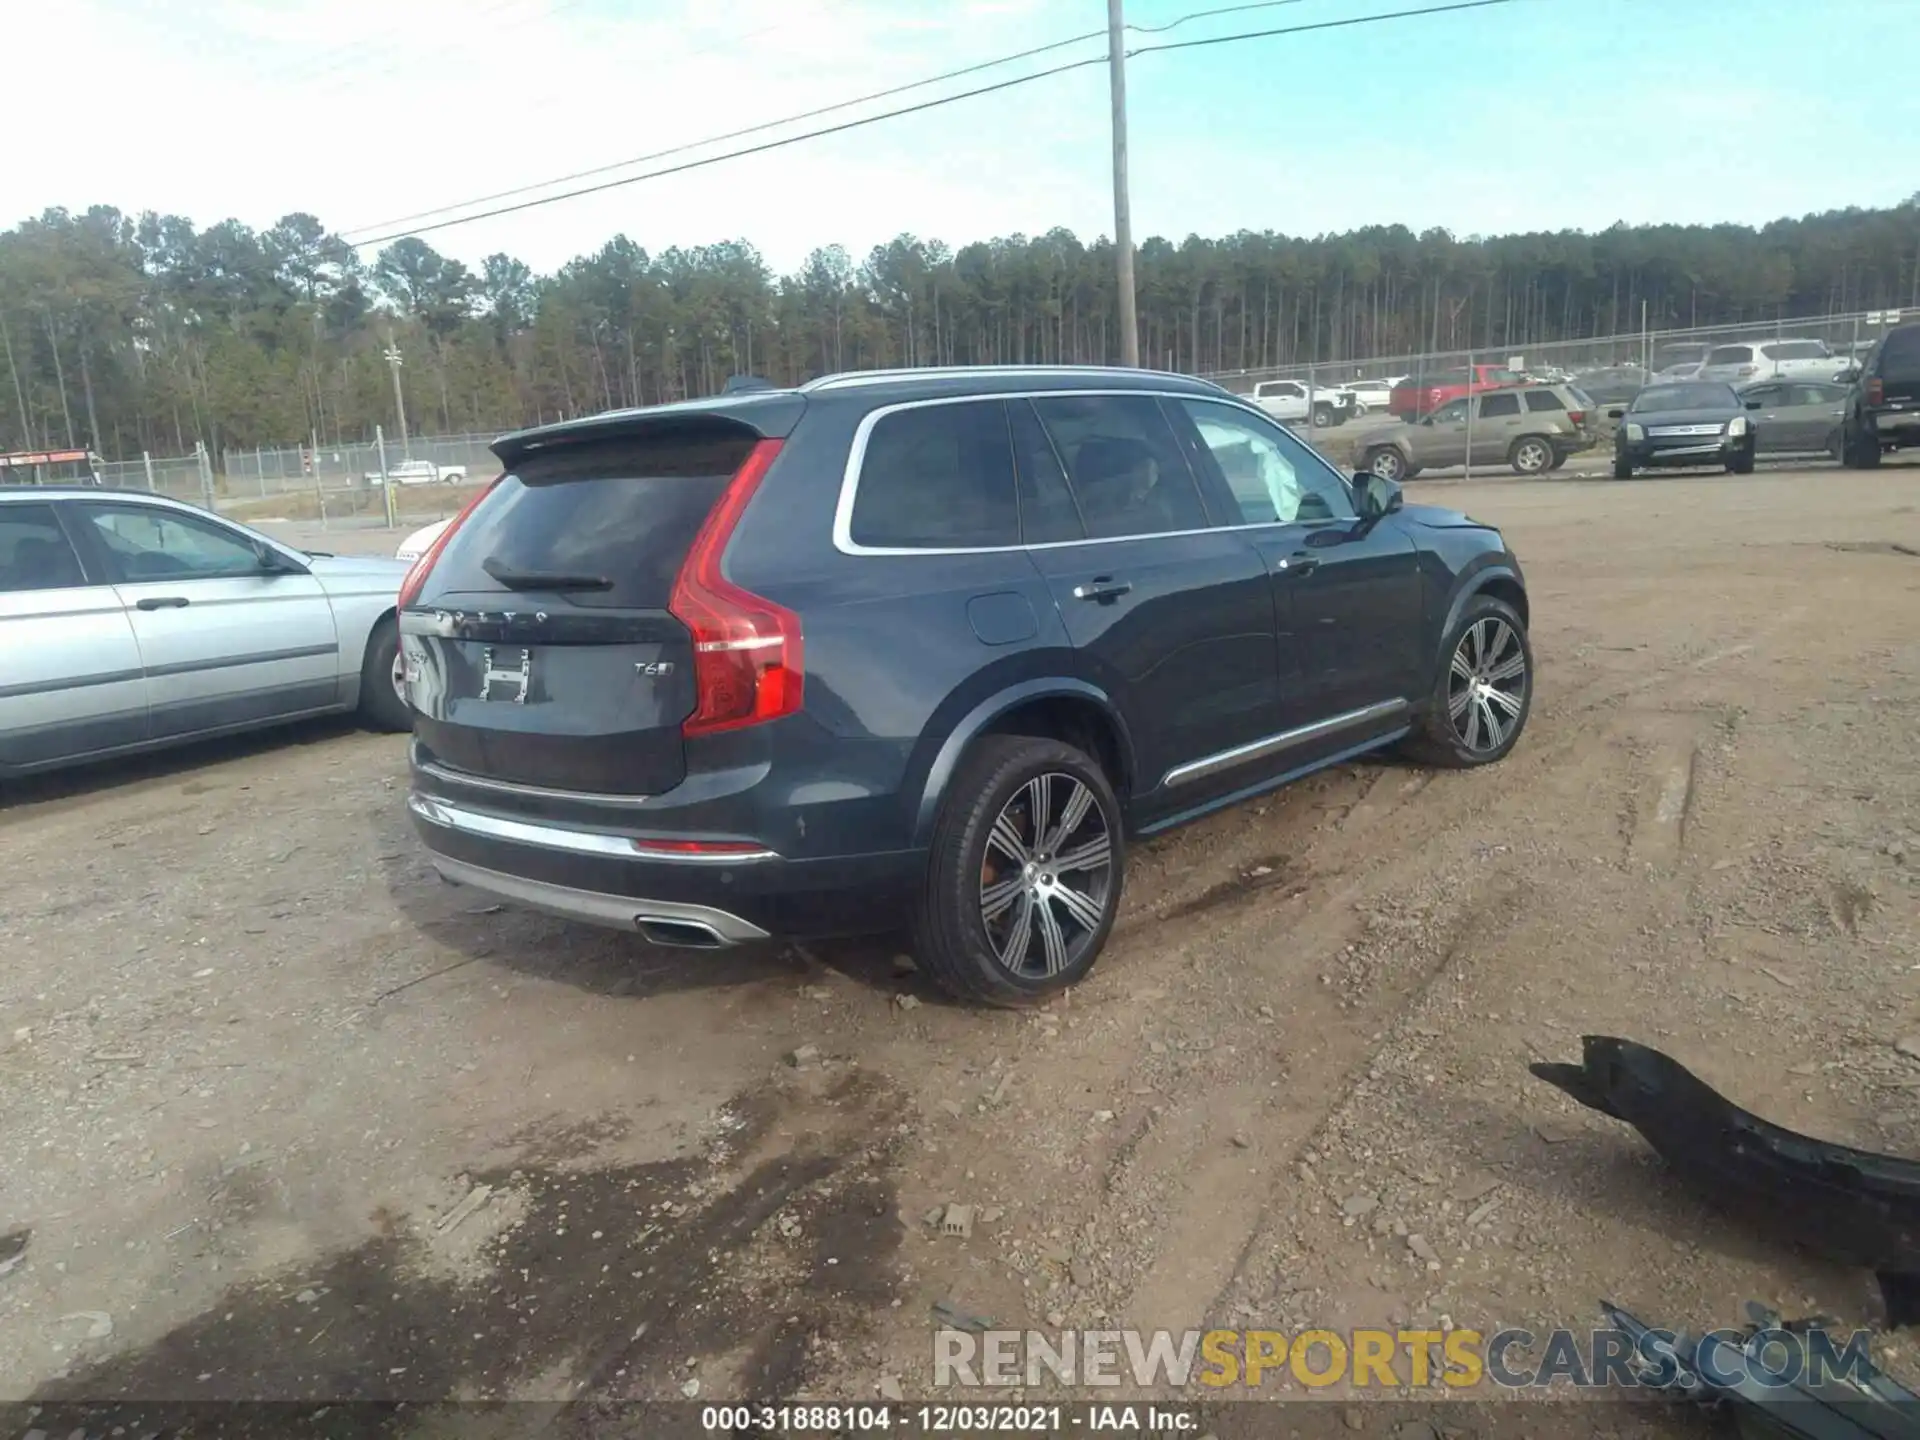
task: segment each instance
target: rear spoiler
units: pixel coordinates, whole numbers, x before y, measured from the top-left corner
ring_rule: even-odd
[[[511,433],[494,441],[490,448],[508,471],[533,454],[548,454],[575,445],[622,438],[725,427],[748,431],[757,439],[784,439],[793,431],[808,406],[808,397],[796,391],[763,390],[683,403],[616,411]]]

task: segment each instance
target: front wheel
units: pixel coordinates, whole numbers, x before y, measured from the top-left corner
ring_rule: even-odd
[[[1483,593],[1470,600],[1444,642],[1443,663],[1425,711],[1404,747],[1413,759],[1445,768],[1467,768],[1493,763],[1505,757],[1516,744],[1530,712],[1532,660],[1525,624],[1511,605]]]
[[[1408,467],[1400,452],[1391,446],[1381,446],[1368,451],[1363,462],[1364,469],[1383,479],[1398,483],[1405,479]]]
[[[368,639],[361,677],[359,715],[369,728],[392,732],[412,730],[412,711],[406,696],[404,662],[400,649],[396,619],[389,615],[376,624]]]
[[[1846,442],[1844,462],[1849,469],[1873,469],[1880,464],[1881,452],[1877,437],[1863,433],[1850,436]]]
[[[1544,473],[1554,467],[1554,451],[1550,443],[1540,437],[1526,436],[1514,442],[1509,454],[1509,463],[1514,472],[1523,476],[1532,476]]]
[[[1755,449],[1750,447],[1738,453],[1727,462],[1726,469],[1727,473],[1738,475],[1750,475],[1754,472],[1756,459]]]
[[[1630,461],[1624,455],[1616,455],[1612,469],[1613,478],[1617,480],[1624,480],[1632,478],[1634,470]]]
[[[1310,421],[1315,428],[1330,428],[1336,423],[1334,411],[1329,407],[1323,405],[1314,407]]]
[[[1124,838],[1120,809],[1108,779],[1094,759],[1072,746],[1050,739],[995,735],[982,738],[955,773],[933,839],[924,889],[914,908],[915,957],[931,979],[958,998],[1008,1007],[1038,1002],[1068,988],[1089,972],[1109,936],[1121,898],[1124,870]]]

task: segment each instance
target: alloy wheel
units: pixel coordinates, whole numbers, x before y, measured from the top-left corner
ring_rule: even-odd
[[[1114,896],[1112,839],[1107,820],[1091,789],[1073,775],[1055,771],[1034,777],[1008,800],[992,823],[981,871],[979,906],[989,943],[1002,967],[1020,978],[1034,980],[1054,977],[1081,960],[1101,929]]]
[[[404,704],[409,700],[406,684],[406,665],[403,651],[396,650],[390,673],[390,680],[395,693]]]
[[[1544,471],[1550,467],[1552,458],[1551,450],[1545,443],[1535,440],[1523,441],[1514,454],[1516,468],[1525,473],[1536,473]]]
[[[1468,750],[1477,754],[1493,752],[1506,744],[1519,724],[1525,708],[1529,680],[1525,650],[1512,626],[1498,616],[1487,616],[1471,624],[1461,637],[1451,660],[1448,687],[1448,711],[1453,730]]]
[[[1387,480],[1397,482],[1401,479],[1405,466],[1398,452],[1390,448],[1383,448],[1373,455],[1368,468],[1374,475]]]

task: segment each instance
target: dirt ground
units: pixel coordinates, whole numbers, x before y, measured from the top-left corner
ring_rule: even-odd
[[[946,1004],[889,944],[693,955],[490,905],[436,881],[404,819],[403,742],[332,724],[29,784],[0,797],[0,1237],[0,1313],[0,1398],[866,1397],[929,1393],[935,1304],[1011,1325],[1591,1325],[1603,1296],[1662,1324],[1736,1324],[1747,1299],[1869,1326],[1881,1317],[1871,1278],[1768,1242],[1680,1189],[1635,1135],[1527,1075],[1528,1061],[1577,1058],[1581,1033],[1620,1034],[1664,1048],[1737,1101],[1783,1124],[1871,1148],[1920,1155],[1920,1062],[1895,1047],[1920,1031],[1920,465],[1878,471],[1414,486],[1506,528],[1531,582],[1538,699],[1521,747],[1496,769],[1438,775],[1395,763],[1352,764],[1135,850],[1114,941],[1087,984],[1044,1012],[993,1014]],[[970,1238],[942,1236],[926,1217],[946,1202],[978,1206]],[[340,548],[388,548],[391,535],[334,533]],[[1913,1379],[1909,1340],[1882,1354]]]

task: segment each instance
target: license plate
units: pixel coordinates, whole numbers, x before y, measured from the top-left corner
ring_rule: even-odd
[[[478,699],[525,704],[531,687],[532,669],[532,651],[522,648],[488,647],[483,650]]]

